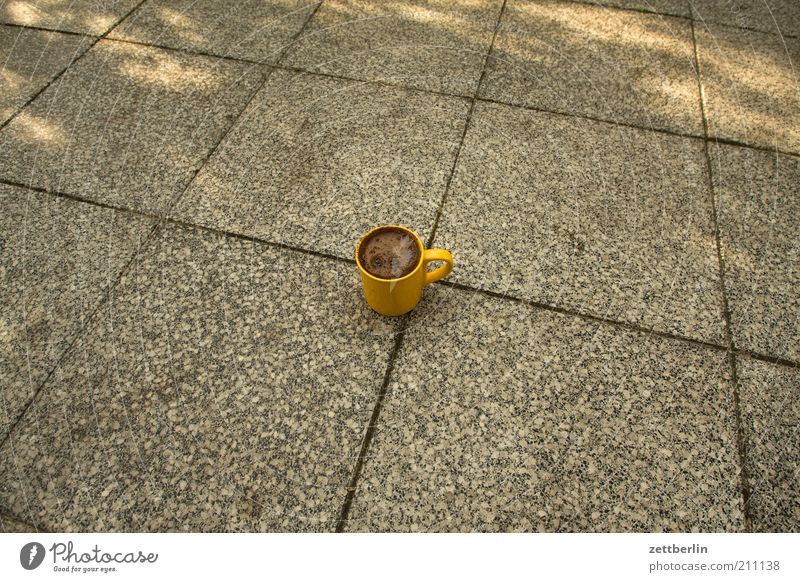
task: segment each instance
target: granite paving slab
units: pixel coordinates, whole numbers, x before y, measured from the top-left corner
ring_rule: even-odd
[[[533,308],[516,302],[436,285],[409,323],[354,498],[346,529],[362,531],[738,531],[743,527],[733,391],[724,352]]]
[[[450,278],[463,284],[710,342],[725,342],[724,324],[711,201],[703,141],[494,104],[476,103],[433,245],[452,250],[456,264]]]
[[[38,533],[38,530],[30,525],[13,518],[0,513],[0,533]]]
[[[205,52],[226,57],[234,57],[262,62],[274,63],[281,51],[300,30],[318,3],[310,0],[240,0],[233,4],[225,0],[150,0],[110,34],[109,38],[131,40],[148,44]]]
[[[729,0],[688,0],[692,10],[693,17],[704,22],[712,22],[784,35],[800,35],[800,4],[795,0],[737,0],[733,2]]]
[[[207,57],[193,56],[172,51],[104,40],[98,43],[0,132],[0,149],[3,153],[0,177],[16,182],[76,195],[92,200],[141,211],[161,212],[183,189],[244,106],[263,78],[256,66]]]
[[[133,9],[140,0],[104,0],[100,3],[96,0],[0,0],[0,22],[32,26],[95,35],[102,35]]]
[[[689,0],[576,0],[576,1],[603,6],[614,7],[670,15],[688,17],[691,15],[691,9],[689,5]]]
[[[508,2],[479,93],[481,97],[512,104],[587,116],[650,128],[658,128],[699,135],[703,132],[697,76],[694,65],[691,26],[688,20],[582,4],[547,0],[517,1]]]
[[[466,99],[435,95],[406,89],[279,70],[275,70],[173,211],[174,216],[190,222],[351,258],[360,235],[376,226],[388,223],[406,225],[424,237],[430,231],[451,170],[470,105]]]
[[[710,150],[721,242],[725,265],[725,285],[728,299],[734,343],[738,347],[773,356],[800,361],[800,202],[800,161],[797,157],[726,145],[712,145]]]
[[[6,120],[57,75],[62,71],[89,46],[91,39],[78,36],[0,25],[0,60],[3,64],[0,73],[3,89],[0,93],[0,124]]]
[[[796,68],[800,58],[800,40],[709,24],[705,26],[697,25],[696,33],[709,136],[735,140],[743,143],[797,153],[800,152],[800,86]]]
[[[737,371],[739,380],[746,456],[746,469],[750,486],[750,495],[748,506],[754,531],[795,533],[800,531],[800,429],[800,369],[782,366],[742,357],[737,359]]]
[[[43,388],[0,452],[0,505],[38,527],[62,531],[330,531],[336,526],[362,438],[384,376],[398,321],[376,316],[363,301],[354,265],[207,232],[166,226],[164,232],[121,280],[112,297]]]
[[[149,219],[14,187],[0,184],[0,315],[0,435],[2,440],[104,296],[106,291],[133,256],[153,225]]]
[[[409,0],[388,2],[377,0],[334,0],[323,3],[281,63],[311,71],[367,80],[379,80],[410,87],[466,96],[474,96],[503,2],[499,0],[480,2],[465,0]]]

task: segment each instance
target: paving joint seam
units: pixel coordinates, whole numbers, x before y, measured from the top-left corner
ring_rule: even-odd
[[[785,38],[794,39],[800,38],[800,35],[796,34],[783,32],[779,28],[776,32],[759,29],[748,26],[742,26],[704,18],[700,14],[697,18],[691,17],[688,19],[694,24],[699,24],[708,29],[710,25],[731,30],[737,30],[755,33],[758,34],[763,34],[785,39]],[[572,1],[576,0],[568,0]]]
[[[800,158],[800,152],[793,152],[788,150],[784,150],[776,147],[770,147],[750,144],[733,139],[715,136],[702,138],[707,144],[711,143],[736,146],[774,154],[779,154],[796,158]]]
[[[363,79],[319,71],[313,71],[296,66],[280,64],[276,64],[272,67],[285,71],[300,74],[316,76],[343,81],[347,81],[396,89],[432,95],[465,101],[470,101],[472,97],[439,91],[431,89],[408,86],[380,79]]]
[[[775,32],[762,30],[748,26],[725,23],[705,19],[701,17],[697,18],[691,15],[691,9],[689,16],[630,7],[617,6],[603,3],[583,0],[564,0],[567,2],[592,7],[596,7],[619,11],[635,13],[652,16],[659,16],[697,22],[704,25],[711,24],[731,29],[735,29],[793,39],[800,38],[800,35],[781,31]],[[35,25],[30,25],[11,22],[0,22],[0,25],[14,27],[82,36],[92,38],[97,36],[90,33],[72,31]],[[135,41],[124,41],[139,44],[145,44]],[[219,56],[210,53],[209,56]]]
[[[362,79],[320,71],[316,71],[277,62],[260,61],[194,49],[172,47],[128,39],[114,38],[108,38],[109,42],[121,43],[175,52],[187,55],[199,56],[269,68],[300,74],[322,77],[342,81],[350,81],[370,85],[374,85],[439,96],[468,101],[472,97],[425,88],[414,87],[379,79]],[[519,107],[512,104],[505,104],[514,107]],[[287,47],[291,45],[295,41],[291,41]]]
[[[151,48],[180,53],[185,55],[200,56],[212,58],[220,60],[265,67],[275,67],[266,61],[258,61],[230,55],[221,55],[216,53],[195,49],[183,48],[179,48],[128,39],[118,38],[117,37],[105,39],[110,42],[121,43]]]
[[[118,284],[129,271],[132,265],[143,255],[154,236],[161,226],[157,221],[150,228],[139,244],[131,257],[115,277],[113,281],[106,289],[102,291],[102,295],[96,305],[90,311],[74,334],[72,338],[57,359],[42,381],[38,385],[28,403],[21,410],[0,442],[1,450],[9,440],[16,427],[28,411],[34,404],[43,387],[47,384],[54,373],[62,364],[75,346],[81,337],[86,337],[93,329],[95,315],[111,298]]]
[[[429,89],[413,87],[385,80],[371,79],[363,79],[330,73],[305,69],[300,67],[281,64],[270,64],[238,58],[223,56],[213,53],[175,48],[121,39],[107,39],[110,41],[178,52],[190,55],[200,56],[271,68],[301,74],[323,77],[343,81],[348,81],[421,93],[462,100],[474,100],[479,102],[494,104],[516,109],[555,115],[571,118],[580,119],[627,128],[684,138],[700,140],[708,139],[721,143],[798,157],[799,153],[742,142],[727,138],[706,138],[702,135],[691,134],[672,130],[653,127],[647,127],[622,121],[601,118],[576,112],[572,113],[523,104],[498,100],[477,95],[471,97]]]
[[[203,161],[194,172],[181,192],[177,194],[161,213],[154,215],[116,207],[112,205],[93,202],[78,196],[72,196],[10,182],[0,179],[0,182],[54,195],[58,197],[68,198],[80,202],[87,202],[101,207],[118,211],[124,211],[154,219],[154,223],[130,259],[114,279],[96,305],[85,319],[85,325],[79,329],[43,380],[38,385],[27,405],[22,409],[0,442],[1,450],[17,425],[22,419],[52,375],[71,351],[79,338],[90,330],[97,312],[111,296],[119,282],[132,264],[145,249],[161,226],[167,222],[166,216],[188,190],[195,178],[237,122],[248,106],[268,80],[272,69],[266,72],[263,81],[252,93],[250,97]],[[138,4],[93,42],[73,63],[82,57],[95,45],[147,1],[141,0]],[[295,36],[297,38],[324,0],[321,0]],[[22,110],[23,106],[5,122],[6,124]],[[50,82],[61,76],[70,67],[66,68]],[[35,96],[24,105],[26,106]]]
[[[241,108],[236,116],[231,121],[223,133],[202,161],[194,171],[183,189],[167,206],[161,213],[162,217],[166,217],[169,212],[180,202],[185,194],[190,188],[196,178],[199,174],[206,166],[208,162],[233,129],[238,123],[256,97],[266,85],[275,69],[271,67],[264,71],[264,77],[259,85],[255,88],[246,102]],[[278,61],[302,33],[305,28],[321,6],[324,0],[320,0],[299,29],[289,42],[280,51],[277,59]],[[222,60],[226,57],[218,57]]]
[[[352,476],[336,527],[336,533],[342,533],[348,520],[358,483],[379,419],[387,393],[393,370],[406,332],[409,316],[405,315],[400,325],[392,350],[390,354],[381,387],[361,445]]]
[[[90,312],[84,320],[85,324],[80,327],[45,377],[38,385],[32,397],[20,412],[0,442],[0,450],[4,446],[19,423],[33,404],[43,388],[49,381],[52,375],[66,359],[80,338],[92,332],[96,314],[111,298],[119,283],[139,257],[149,250],[150,239],[155,240],[155,235],[167,221],[166,217],[169,212],[188,190],[195,178],[246,110],[248,106],[268,80],[272,69],[266,72],[262,82],[252,94],[237,116],[230,123],[226,130],[194,173],[184,188],[167,206],[160,215],[154,215],[138,212],[132,213],[155,219],[154,223],[132,256],[105,291],[95,307]],[[142,0],[137,5],[94,42],[78,59],[84,55],[103,38],[130,15],[138,9],[146,0]],[[296,39],[322,4],[321,0],[295,36],[292,42]],[[109,209],[130,211],[126,209],[118,209],[111,205],[105,204],[96,204]],[[59,197],[70,198],[79,202],[89,202],[78,198],[61,194]],[[49,194],[55,194],[43,189],[37,189]],[[67,66],[56,78],[61,77]],[[10,121],[14,116],[5,121]]]
[[[445,185],[444,192],[439,202],[432,227],[425,246],[426,249],[430,249],[433,243],[450,189],[451,185],[462,150],[465,139],[472,117],[475,105],[475,99],[473,98],[470,103],[459,143],[456,149],[452,165]]]
[[[725,284],[725,265],[720,236],[720,228],[716,204],[713,168],[709,152],[708,123],[704,97],[699,55],[694,20],[691,24],[692,39],[702,119],[703,131],[706,138],[704,142],[704,150],[712,216],[714,227],[715,244],[718,262],[719,282],[719,288],[721,295],[727,347],[727,357],[731,375],[736,431],[736,441],[740,467],[740,491],[742,498],[742,508],[745,527],[746,532],[752,531],[752,519],[748,510],[750,495],[749,477],[746,466],[747,452],[743,424],[739,386],[729,304]]]
[[[99,35],[88,33],[55,29],[42,26],[21,24],[17,23],[0,22],[0,26],[4,26],[17,28],[36,31],[47,32],[70,35],[77,36],[90,39],[94,38],[98,38]]]
[[[236,125],[251,103],[266,84],[271,76],[273,69],[269,69],[264,72],[264,77],[259,84],[252,92],[247,100],[236,115],[229,123],[220,137],[193,171],[184,188],[173,197],[155,216],[161,220],[165,220],[170,211],[177,206],[196,179],[199,174],[206,166],[208,162]]]
[[[652,16],[659,16],[679,19],[692,22],[697,22],[705,25],[708,23],[722,27],[759,33],[795,39],[798,35],[781,31],[775,32],[762,30],[750,27],[714,21],[705,19],[701,17],[694,18],[691,4],[688,5],[690,10],[689,16],[668,13],[655,10],[645,10],[640,8],[619,6],[584,0],[562,0],[570,3],[593,7],[598,7],[612,10],[637,13]]]
[[[453,162],[445,187],[444,192],[440,200],[432,227],[425,248],[430,249],[434,241],[441,217],[451,186],[452,182],[463,147],[464,143],[472,118],[476,101],[480,92],[480,87],[486,75],[487,65],[492,52],[507,4],[507,0],[503,0],[498,16],[490,43],[483,61],[481,72],[476,85],[474,93],[471,99],[460,141],[456,150]]]
[[[655,10],[647,10],[639,8],[607,4],[602,2],[594,2],[590,0],[561,0],[572,4],[576,4],[586,6],[603,8],[616,11],[630,12],[652,16],[662,16],[671,18],[675,18],[688,21],[693,19],[691,16],[672,14]]]
[[[323,77],[343,81],[347,81],[385,87],[461,100],[473,100],[477,102],[494,104],[514,109],[537,112],[569,118],[584,120],[642,131],[655,133],[688,139],[701,140],[746,148],[800,158],[800,153],[775,147],[770,147],[717,136],[711,137],[655,127],[648,127],[622,121],[602,118],[575,112],[567,112],[529,105],[503,101],[477,95],[473,97],[408,86],[383,80],[368,80],[305,69],[298,67],[276,64],[271,65],[239,59],[232,59],[209,53],[194,52],[181,49],[167,49],[196,55],[217,58],[223,60],[231,60],[254,65],[258,65],[295,73]],[[132,43],[154,48],[165,48],[160,46],[140,43]],[[114,42],[131,42],[114,39],[108,39]]]
[[[299,74],[313,75],[332,79],[393,88],[462,100],[472,100],[499,105],[511,108],[597,122],[627,128],[684,138],[709,141],[799,158],[800,153],[775,147],[771,147],[739,141],[735,139],[716,136],[699,135],[662,128],[650,127],[622,121],[602,118],[576,112],[566,112],[530,105],[499,100],[476,95],[472,97],[428,89],[413,87],[385,80],[360,79],[343,75],[310,70],[295,66],[257,61],[239,57],[227,56],[205,51],[183,48],[178,48],[125,39],[98,37],[77,33],[71,34],[97,39],[85,52],[71,62],[66,68],[69,68],[100,40],[122,43],[204,57],[261,67],[269,70],[278,69]],[[63,70],[43,88],[22,105],[13,115],[0,124],[0,130],[6,125],[25,107],[64,72]],[[295,38],[281,51],[285,51],[295,42]],[[592,6],[597,5],[580,2],[574,3]],[[48,29],[42,29],[51,32],[62,32]],[[27,28],[21,25],[13,25]]]
[[[749,498],[748,478],[744,463],[746,450],[743,436],[736,361],[735,356],[742,355],[784,366],[800,367],[798,363],[736,348],[732,336],[730,314],[724,281],[724,259],[722,254],[713,185],[712,165],[708,149],[710,141],[798,157],[796,153],[761,147],[723,138],[709,138],[700,77],[700,67],[693,18],[572,0],[573,3],[690,20],[692,27],[692,37],[703,124],[703,136],[696,136],[572,114],[517,105],[477,97],[506,5],[504,0],[500,15],[467,116],[461,138],[427,246],[432,245],[469,126],[476,101],[480,101],[606,123],[694,139],[703,139],[709,180],[725,322],[727,347],[646,329],[635,325],[589,315],[447,281],[443,285],[522,302],[535,307],[700,345],[704,347],[727,352],[731,368],[737,423],[737,433],[742,474],[742,493],[744,500],[744,516],[747,529],[751,531],[751,520],[747,510]],[[210,53],[190,51],[197,55],[234,61],[270,68],[264,79],[196,170],[183,189],[159,216],[97,202],[80,197],[2,180],[0,182],[118,211],[161,219],[152,226],[129,260],[103,294],[101,299],[86,319],[86,324],[78,331],[0,443],[4,444],[35,399],[79,339],[89,333],[96,314],[110,299],[118,284],[148,248],[151,240],[165,223],[206,230],[226,236],[265,244],[283,249],[354,264],[353,260],[311,250],[166,218],[166,214],[179,202],[197,176],[268,80],[272,69],[281,69],[366,83],[380,84],[463,99],[467,97],[394,85],[390,83],[353,79]],[[346,523],[366,456],[375,432],[397,358],[401,350],[408,319],[404,318],[397,334],[370,422],[367,429],[336,530],[341,531]],[[8,26],[79,36],[94,40],[85,50],[52,78],[38,91],[15,110],[11,116],[0,124],[1,130],[100,41],[104,39],[120,24],[139,9],[147,0],[142,0],[99,36],[32,26],[2,23]],[[295,42],[321,5],[321,0],[290,43],[281,52],[281,56]],[[120,39],[109,40],[169,50],[186,51]],[[731,25],[719,24],[728,28],[747,30],[764,34],[775,34]],[[32,525],[1,509],[0,514],[25,524]],[[784,34],[787,38],[797,38],[793,35]]]
[[[59,198],[63,198],[112,210],[152,219],[183,228],[198,230],[234,239],[263,245],[278,249],[294,252],[347,264],[356,265],[356,260],[316,250],[294,246],[290,244],[267,239],[257,236],[228,231],[216,227],[193,223],[182,220],[139,211],[96,201],[76,195],[49,190],[0,178],[0,183],[46,194]],[[446,280],[436,282],[436,284],[476,293],[503,300],[525,304],[534,308],[571,316],[620,328],[639,333],[643,333],[719,351],[728,351],[726,346],[660,331],[635,324],[603,317],[584,312],[519,297],[491,290]],[[734,347],[734,354],[784,367],[800,368],[800,362]]]
[[[537,112],[584,120],[621,127],[689,139],[699,140],[737,146],[762,151],[795,157],[800,157],[800,153],[790,151],[777,148],[751,144],[728,138],[716,137],[710,137],[680,132],[672,130],[653,127],[647,127],[626,122],[600,118],[585,114],[565,112],[529,105],[511,103],[484,97],[476,97],[478,101],[524,110]]]
[[[342,532],[349,518],[350,511],[363,467],[364,461],[369,450],[379,418],[397,357],[402,345],[409,318],[407,314],[402,321],[390,356],[381,388],[365,435],[357,462],[353,472],[352,480],[348,489],[336,529],[337,534]],[[432,229],[425,248],[430,248],[433,242],[440,217],[465,139],[481,82],[485,75],[487,62],[496,38],[501,23],[507,0],[503,0],[495,25],[494,32],[483,63],[482,71],[475,89],[466,118],[464,127],[442,198],[439,205]]]
[[[7,431],[0,440],[0,450],[5,445],[19,422],[20,422],[54,372],[59,367],[80,337],[87,331],[96,313],[105,303],[123,275],[149,242],[151,238],[158,228],[157,222],[152,226],[130,259],[123,267],[115,278],[113,283],[106,288],[95,307],[90,312],[88,317],[84,319],[85,324],[79,327],[71,341],[67,345],[63,352],[59,355],[54,364],[44,378],[37,386],[31,398],[19,413]],[[84,51],[21,106],[7,119],[0,124],[0,130],[26,108],[32,101],[65,73],[71,66],[85,55],[101,40],[105,37],[129,16],[135,12],[147,0],[142,0],[114,23],[101,35],[97,37]]]
[[[132,14],[138,10],[147,0],[140,0],[135,6],[122,16],[115,22],[101,35],[97,36],[78,35],[94,39],[82,53],[72,60],[59,72],[54,76],[43,86],[18,107],[15,110],[8,118],[0,122],[0,131],[5,127],[23,111],[40,95],[54,83],[62,77],[66,71],[70,69],[75,63],[81,59],[95,46]],[[52,32],[62,32],[60,31],[49,31]]]

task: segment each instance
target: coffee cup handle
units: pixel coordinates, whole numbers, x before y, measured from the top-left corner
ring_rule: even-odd
[[[436,249],[428,249],[424,251],[423,258],[425,272],[425,285],[435,282],[447,276],[452,271],[453,261],[451,253],[447,250],[435,248]],[[434,270],[429,272],[427,270],[428,263],[441,260],[444,264]]]

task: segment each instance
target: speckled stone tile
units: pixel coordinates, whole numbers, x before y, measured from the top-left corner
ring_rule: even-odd
[[[112,32],[108,37],[129,40],[162,46],[206,52],[217,55],[273,63],[283,49],[300,30],[317,4],[309,0],[241,0],[233,4],[226,0],[151,0]]]
[[[800,158],[728,145],[713,145],[710,150],[721,242],[725,265],[725,286],[728,299],[734,343],[738,347],[773,356],[800,361],[800,223]]]
[[[737,27],[748,28],[778,34],[800,35],[800,3],[794,0],[731,0],[689,0],[694,18],[701,21],[719,23]]]
[[[306,74],[275,70],[259,93],[182,198],[172,214],[183,220],[351,258],[358,238],[369,229],[385,223],[402,224],[425,236],[431,229],[446,186],[466,120],[469,104],[466,99],[428,94],[412,90]]]
[[[600,7],[582,4],[543,0],[539,1],[509,1],[479,92],[481,97],[508,103],[650,127],[701,135],[703,130],[697,78],[693,63],[693,48],[690,22],[684,19]]]
[[[99,35],[103,34],[133,9],[140,0],[104,0],[100,3],[96,0],[0,0],[0,22],[40,27],[87,34]]]
[[[794,69],[800,61],[800,40],[715,25],[697,25],[696,32],[709,136],[731,139],[745,143],[794,152],[800,152],[800,94],[797,74]]]
[[[466,96],[474,96],[500,12],[502,1],[475,2],[468,0],[409,0],[386,2],[379,0],[335,0],[325,2],[311,20],[281,63],[306,70],[368,80],[379,80],[410,87]]]
[[[737,360],[737,374],[739,379],[743,429],[745,441],[746,467],[750,488],[749,511],[755,531],[774,532],[800,532],[800,429],[800,369],[785,367],[740,356]]]
[[[591,4],[650,12],[660,14],[687,17],[691,15],[691,9],[689,5],[689,0],[577,0],[575,1]]]
[[[1,513],[0,514],[0,533],[38,533],[37,529],[30,525]]]
[[[3,153],[0,177],[16,182],[81,196],[88,199],[142,211],[159,212],[180,193],[244,106],[263,78],[255,66],[123,43],[100,41],[0,132],[0,149]]]
[[[202,231],[168,228],[122,279],[113,296],[34,401],[0,453],[0,505],[36,526],[61,531],[256,531],[332,530],[339,516],[362,438],[383,379],[398,322],[375,315],[363,301],[355,266]]]
[[[711,342],[725,342],[724,323],[707,167],[702,141],[493,104],[476,103],[433,245],[452,250],[456,265],[449,278],[468,285]]]
[[[0,60],[3,64],[0,74],[3,89],[0,93],[0,124],[4,121],[63,70],[89,46],[91,40],[84,37],[0,25]]]
[[[435,285],[410,321],[356,491],[347,526],[349,530],[394,531],[737,531],[743,528],[733,392],[724,353],[529,307],[515,302]]]
[[[0,185],[0,387],[0,440],[4,437],[98,304],[109,286],[132,257],[153,226],[152,220],[5,185]]]

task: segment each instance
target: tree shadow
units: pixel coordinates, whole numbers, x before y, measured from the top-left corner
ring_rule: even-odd
[[[92,0],[3,0],[0,4],[0,22],[4,22],[88,34],[98,35],[102,34],[119,19],[135,6],[138,0],[113,0],[100,2]]]

